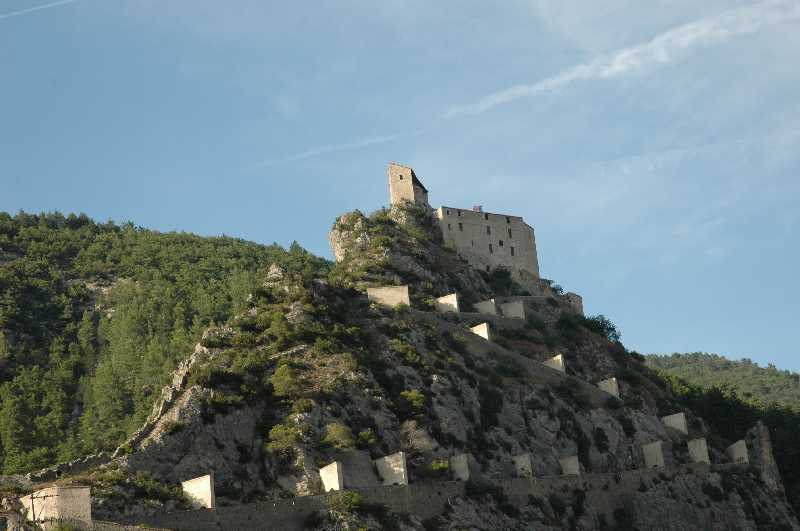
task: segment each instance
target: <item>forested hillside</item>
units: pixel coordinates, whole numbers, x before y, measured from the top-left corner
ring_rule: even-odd
[[[745,400],[758,400],[766,403],[774,402],[800,411],[800,374],[780,370],[771,364],[764,369],[748,359],[733,361],[718,355],[703,353],[690,353],[688,354],[673,354],[669,356],[648,355],[647,362],[652,369],[662,370],[703,387],[731,387]]]
[[[781,371],[772,366],[761,368],[750,360],[732,361],[717,355],[694,353],[666,356],[648,355],[646,364],[662,376],[675,394],[683,397],[686,404],[704,412],[703,416],[719,427],[723,434],[732,436],[735,431],[758,420],[763,420],[770,429],[774,446],[775,457],[781,470],[789,499],[796,510],[800,509],[800,429],[800,402],[799,375],[788,371]]]
[[[295,243],[288,252],[276,245],[266,246],[227,237],[203,237],[182,233],[158,233],[129,224],[97,223],[84,215],[41,214],[36,216],[21,212],[14,217],[0,212],[0,445],[0,464],[4,474],[26,471],[102,449],[112,449],[141,424],[163,384],[178,362],[188,356],[203,330],[213,322],[223,322],[243,307],[264,264],[303,261],[321,269],[329,267],[326,261],[310,256]]]

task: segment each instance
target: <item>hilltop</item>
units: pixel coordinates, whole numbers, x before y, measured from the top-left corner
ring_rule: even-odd
[[[800,412],[800,374],[784,370],[780,370],[771,364],[767,367],[762,367],[748,359],[738,360],[730,360],[720,355],[696,352],[685,354],[676,353],[668,356],[647,355],[647,366],[677,376],[688,382],[705,388],[726,387],[736,391],[739,396],[748,401],[757,401],[765,404],[774,403]]]
[[[176,530],[249,529],[373,530],[674,529],[800,529],[774,460],[769,429],[752,416],[740,417],[724,396],[715,401],[681,392],[678,383],[647,368],[644,357],[625,348],[614,325],[602,316],[584,317],[578,295],[564,292],[510,252],[507,259],[516,269],[475,267],[485,256],[467,260],[445,241],[448,211],[440,209],[438,220],[427,205],[399,200],[389,208],[367,215],[358,211],[339,216],[329,235],[337,262],[333,265],[294,246],[289,251],[233,240],[157,234],[132,227],[100,226],[86,219],[74,230],[64,217],[6,218],[5,267],[21,273],[45,259],[54,278],[42,299],[55,309],[47,327],[36,329],[37,314],[26,309],[25,294],[46,285],[30,276],[14,291],[12,274],[4,276],[3,292],[18,296],[1,322],[11,358],[8,387],[1,422],[29,420],[6,412],[36,404],[36,423],[44,427],[52,416],[52,392],[38,382],[47,400],[15,394],[23,382],[37,382],[40,359],[49,373],[62,370],[68,358],[77,387],[63,392],[62,439],[46,439],[38,433],[18,440],[25,462],[5,451],[7,434],[25,434],[25,428],[2,428],[6,472],[28,472],[1,478],[7,493],[25,494],[50,485],[91,487],[91,517],[110,530],[141,524]],[[214,494],[203,501],[214,510],[202,509],[181,490],[181,482],[209,474]],[[62,254],[42,256],[43,241],[69,240]],[[511,217],[498,216],[496,224],[512,237]],[[388,288],[409,298],[383,299],[376,288]],[[729,452],[734,442],[745,446],[745,457]],[[38,227],[43,236],[28,237],[30,227]],[[51,344],[63,341],[65,355]]]

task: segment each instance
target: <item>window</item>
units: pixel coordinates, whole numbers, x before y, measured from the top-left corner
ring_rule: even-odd
[[[511,256],[515,256],[515,249],[512,245],[510,248],[510,254]]]
[[[399,179],[402,180],[403,180],[403,175],[401,175],[403,174],[399,175]]]
[[[510,224],[511,220],[510,217],[507,216],[506,219],[507,224]]]
[[[503,247],[504,245],[503,240],[499,240],[499,242],[498,242],[500,247]]]
[[[484,219],[487,220],[489,219],[489,217],[488,213],[485,213],[484,215]]]
[[[459,230],[463,232],[463,223],[459,222],[458,224]]]
[[[508,236],[510,240],[512,237],[512,229],[509,228],[508,231]]]
[[[488,226],[486,228],[486,233],[487,235],[491,235],[491,228],[492,227]]]
[[[446,211],[446,215],[449,216],[450,216],[450,211],[448,208]]]
[[[458,210],[457,213],[457,214],[460,218],[462,213],[461,211],[462,210]]]
[[[493,245],[491,244],[489,244],[489,250],[490,254],[493,254]]]
[[[450,225],[448,222],[448,231],[451,231],[452,229],[451,223]]]
[[[486,266],[486,272],[490,272],[490,266]]]

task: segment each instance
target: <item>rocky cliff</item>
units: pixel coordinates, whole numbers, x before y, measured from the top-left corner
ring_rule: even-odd
[[[110,520],[159,522],[158,515],[188,507],[175,488],[180,481],[213,472],[220,506],[240,506],[292,498],[299,500],[323,493],[318,469],[336,460],[345,465],[345,486],[363,489],[364,500],[335,500],[303,517],[306,529],[727,529],[800,529],[781,489],[779,472],[770,458],[768,431],[756,429],[749,437],[761,458],[752,468],[732,466],[724,451],[727,442],[671,395],[638,355],[625,349],[599,322],[575,314],[567,301],[545,287],[540,295],[523,297],[528,319],[491,318],[494,336],[491,342],[472,334],[468,327],[486,319],[477,313],[441,314],[434,312],[432,298],[456,292],[462,295],[466,309],[483,298],[520,295],[510,278],[477,272],[444,246],[426,211],[415,207],[396,207],[369,217],[357,212],[339,217],[329,237],[338,263],[326,278],[316,278],[299,269],[271,267],[260,288],[250,296],[250,308],[225,325],[210,330],[164,390],[146,425],[113,455],[85,470],[59,469],[60,481],[94,483],[95,515]],[[370,460],[402,451],[408,456],[409,489],[432,489],[451,480],[450,457],[469,454],[471,478],[434,513],[412,507],[406,516],[388,515],[365,503],[380,494]],[[411,307],[386,308],[370,303],[363,292],[368,286],[409,284]],[[646,471],[642,445],[664,440],[666,468]],[[711,465],[691,464],[686,441],[704,436],[708,441]],[[681,411],[687,415],[688,435],[665,426],[659,417]],[[520,477],[513,458],[529,454],[535,480]],[[620,398],[602,392],[594,384],[612,376],[620,382]],[[563,478],[561,459],[577,456],[581,476]],[[565,374],[540,364],[558,353],[565,357]],[[253,529],[270,529],[268,510]]]

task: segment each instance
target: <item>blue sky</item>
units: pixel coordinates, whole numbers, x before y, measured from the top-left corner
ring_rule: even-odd
[[[498,4],[415,0],[290,2],[181,0],[0,0],[0,210],[84,212],[98,219],[130,220],[148,228],[232,235],[264,243],[298,241],[312,251],[330,257],[326,235],[337,214],[357,208],[370,212],[387,203],[385,168],[390,160],[412,165],[430,190],[432,204],[483,205],[487,210],[521,215],[536,228],[542,274],[583,295],[588,313],[605,313],[621,328],[626,345],[642,352],[707,351],[799,371],[797,339],[800,167],[800,0],[739,1],[695,0],[511,0]]]

